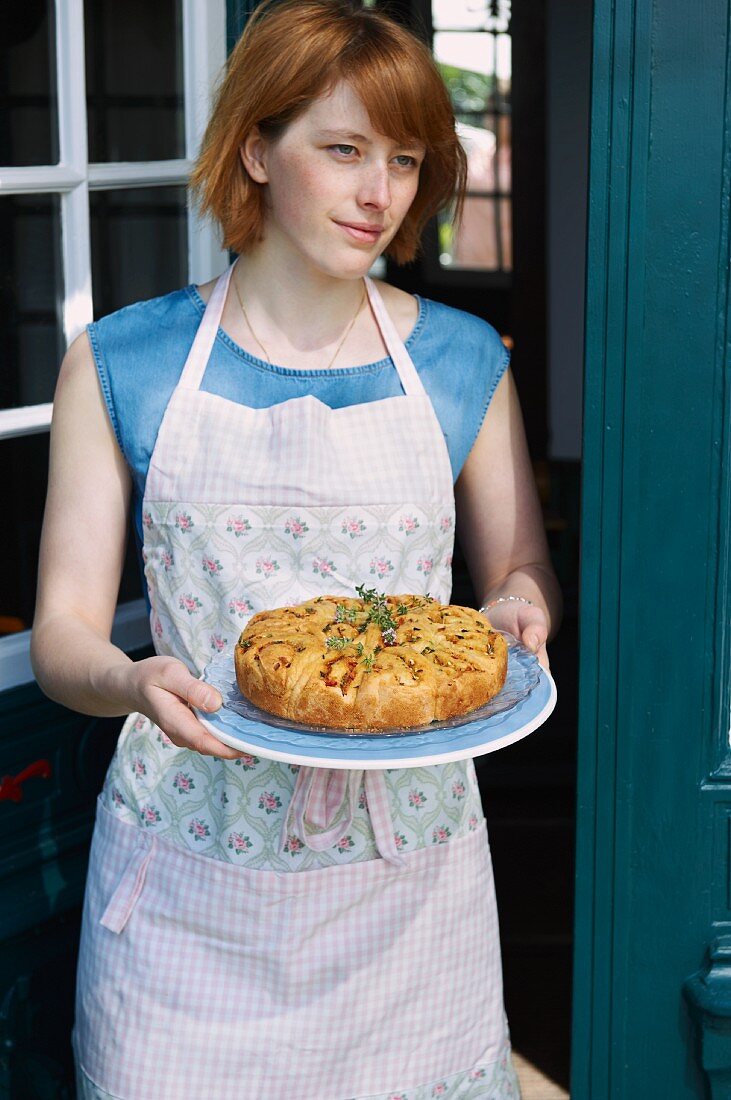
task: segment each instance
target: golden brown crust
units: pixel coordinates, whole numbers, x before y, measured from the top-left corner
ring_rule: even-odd
[[[381,606],[396,626],[391,635],[368,616],[373,604],[362,599],[327,596],[255,614],[242,632],[234,652],[237,683],[243,694],[263,710],[308,725],[372,731],[419,726],[464,714],[486,703],[504,686],[507,670],[507,644],[481,613],[458,605],[443,605],[427,596],[386,596]]]

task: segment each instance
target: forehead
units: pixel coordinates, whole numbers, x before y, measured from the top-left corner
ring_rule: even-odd
[[[312,102],[300,117],[307,120],[308,125],[316,127],[350,125],[364,132],[364,127],[375,133],[364,103],[348,82],[341,80],[331,89],[326,91]]]
[[[391,135],[383,134],[374,128],[364,103],[349,83],[341,79],[333,87],[314,100],[293,123],[292,127],[301,127],[311,133],[317,131],[338,131],[351,136],[358,134],[370,141],[382,140],[396,141]]]

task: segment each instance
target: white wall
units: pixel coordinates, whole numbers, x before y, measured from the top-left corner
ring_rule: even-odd
[[[558,459],[579,459],[581,454],[581,412],[582,408],[586,198],[588,159],[592,0],[547,0],[547,176],[548,339],[549,456]]]

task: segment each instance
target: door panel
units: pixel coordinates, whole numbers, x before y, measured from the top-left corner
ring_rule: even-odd
[[[683,997],[683,980],[702,965],[707,946],[728,924],[727,876],[729,854],[724,805],[731,799],[725,775],[710,776],[719,761],[718,745],[728,741],[728,715],[725,576],[728,506],[720,491],[728,464],[726,361],[728,266],[728,4],[719,0],[690,8],[676,0],[597,0],[595,6],[588,251],[583,523],[581,676],[572,1094],[585,1100],[696,1097],[705,1094],[694,1025]]]

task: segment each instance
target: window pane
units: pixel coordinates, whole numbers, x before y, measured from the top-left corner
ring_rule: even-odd
[[[512,154],[511,91],[512,60],[510,30],[510,3],[499,0],[468,0],[444,3],[435,0],[432,7],[435,26],[448,29],[436,30],[433,39],[434,54],[454,105],[459,137],[467,155],[468,165],[467,196],[461,228],[456,232],[446,217],[438,219],[440,261],[442,266],[504,272],[512,269],[511,219]]]
[[[480,72],[470,71],[453,64],[440,63],[439,68],[443,79],[449,91],[453,106],[456,112],[462,115],[468,112],[483,112],[489,109],[494,100],[495,92],[495,80],[493,76]]]
[[[494,129],[479,124],[479,116],[470,116],[470,122],[465,122],[462,115],[458,122],[458,136],[467,155],[468,167],[468,189],[472,191],[495,191],[497,182],[496,169],[497,138]]]
[[[510,0],[432,0],[432,21],[435,29],[458,28],[463,29],[486,29],[496,31],[506,31],[509,26],[511,5]]]
[[[0,441],[0,478],[4,487],[5,506],[14,520],[4,530],[4,567],[0,574],[0,633],[5,634],[30,628],[34,609],[38,553],[43,510],[46,492],[49,437],[47,432],[36,435]],[[17,475],[22,469],[22,477]]]
[[[34,611],[39,547],[47,484],[49,433],[40,434],[0,441],[0,479],[4,487],[3,496],[4,506],[13,521],[4,528],[3,568],[0,572],[0,636],[31,628]],[[130,544],[128,548],[119,596],[120,602],[138,598],[143,594],[136,557]]]
[[[497,171],[498,189],[510,195],[512,188],[512,120],[510,114],[503,114],[488,120],[488,127],[493,128],[497,139],[496,165]]]
[[[160,295],[187,284],[187,223],[186,190],[183,186],[175,186],[91,192],[90,199],[92,255],[92,282],[95,317],[103,316],[133,302]]]
[[[512,232],[512,201],[509,199],[499,199],[498,204],[500,213],[499,217],[500,223],[500,234],[502,253],[502,266],[504,270],[512,270],[513,266],[513,262],[512,243],[513,239]]]
[[[23,3],[6,2],[0,5],[0,165],[21,166],[58,163],[56,98],[54,0],[35,0]]]
[[[468,188],[474,191],[492,190],[510,195],[512,182],[511,173],[512,158],[511,137],[511,115],[497,115],[493,113],[469,113],[459,112],[457,116],[457,131],[468,159]]]
[[[114,0],[85,0],[85,48],[90,162],[106,162],[174,159],[184,157],[182,25],[179,0],[127,0],[122,4]]]
[[[63,290],[61,273],[59,200],[57,196],[39,194],[0,197],[0,255],[4,258],[0,278],[0,330],[2,337],[0,356],[0,409],[46,402],[52,399],[59,362],[64,350],[60,311]]]
[[[511,226],[511,209],[510,200],[468,196],[465,201],[462,220],[457,231],[444,215],[439,220],[440,262],[447,268],[469,268],[493,271],[508,270],[512,269]]]
[[[494,35],[487,33],[438,32],[434,34],[433,47],[434,56],[440,67],[445,66],[469,73],[473,80],[478,75],[482,76],[487,88],[485,95],[486,104],[490,95],[497,93],[504,95],[509,92],[511,73],[511,38],[507,35]]]

